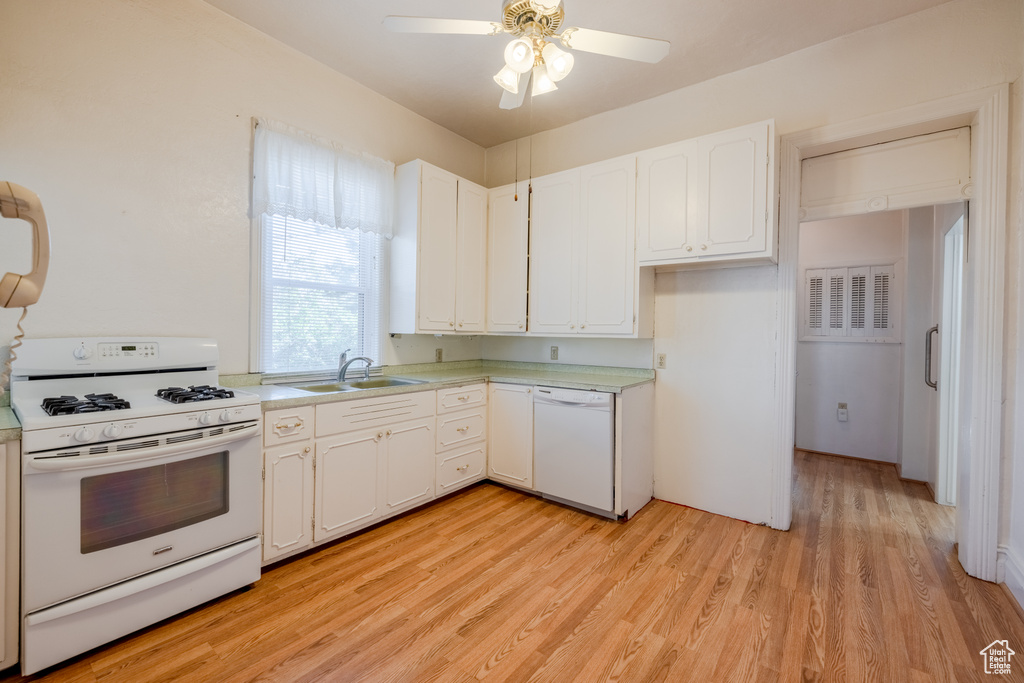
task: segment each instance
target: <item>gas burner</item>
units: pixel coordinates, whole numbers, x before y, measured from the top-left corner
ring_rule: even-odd
[[[170,387],[158,390],[156,396],[162,399],[176,404],[197,402],[218,399],[231,398],[235,396],[233,391],[207,385],[200,385],[198,386],[190,386],[186,389],[179,387]]]
[[[81,400],[74,396],[67,395],[43,399],[41,406],[46,413],[51,416],[87,413],[127,409],[131,407],[129,402],[109,393],[104,394],[87,394]]]

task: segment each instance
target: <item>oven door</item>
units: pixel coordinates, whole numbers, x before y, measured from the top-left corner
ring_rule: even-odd
[[[259,534],[261,501],[260,422],[254,421],[216,430],[201,430],[117,443],[117,452],[105,455],[45,453],[25,454],[23,461],[23,609],[26,613],[171,565]]]

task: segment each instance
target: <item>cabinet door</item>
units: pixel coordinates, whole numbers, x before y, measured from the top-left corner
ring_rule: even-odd
[[[579,170],[574,170],[534,179],[530,207],[529,332],[539,334],[557,334],[576,333],[578,265],[577,242],[579,199]]]
[[[637,257],[640,264],[691,259],[697,256],[694,233],[697,228],[696,202],[690,196],[700,190],[695,187],[699,169],[697,140],[688,140],[638,154],[637,162],[637,230],[638,234]]]
[[[635,276],[636,269],[635,252],[635,156],[583,167],[580,172],[581,207],[580,211],[578,324],[580,334],[609,335],[631,335],[634,330]]]
[[[533,489],[533,388],[529,386],[498,384],[489,384],[488,409],[489,413],[488,476],[495,480],[528,489]]]
[[[458,182],[457,176],[424,163],[421,168],[418,247],[417,304],[418,329],[434,331],[453,331],[455,327],[455,301],[457,286],[457,216]]]
[[[314,488],[313,447],[312,442],[307,440],[268,448],[264,454],[263,562],[267,562],[282,555],[304,548],[313,542],[312,516]]]
[[[769,123],[763,122],[699,138],[703,190],[698,205],[702,216],[700,222],[706,229],[695,250],[701,256],[762,252],[766,249],[767,227],[769,220],[768,176],[771,162],[768,147]]]
[[[489,194],[488,224],[487,295],[487,332],[521,333],[526,331],[527,297],[528,231],[529,194],[526,183],[522,182],[518,187],[511,185],[491,190]]]
[[[433,499],[435,464],[433,423],[431,419],[404,422],[385,430],[385,495],[384,514],[388,515]]]
[[[314,538],[317,542],[367,525],[383,515],[379,503],[382,491],[382,481],[378,452],[385,437],[385,428],[355,432],[318,440],[316,444],[315,503],[315,525]]]
[[[456,270],[455,316],[457,332],[483,332],[485,328],[486,282],[485,274],[487,259],[487,189],[460,178],[458,183]]]

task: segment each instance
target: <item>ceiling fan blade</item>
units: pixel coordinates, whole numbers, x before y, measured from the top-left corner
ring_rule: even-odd
[[[527,72],[519,75],[518,94],[514,94],[506,90],[502,89],[502,96],[499,104],[499,108],[509,110],[519,108],[524,102],[529,88],[531,77],[531,72]]]
[[[571,49],[651,63],[658,63],[669,53],[670,43],[662,40],[574,27],[565,29],[559,37],[563,45]]]
[[[397,16],[384,17],[383,25],[388,29],[394,32],[413,33],[460,34],[483,35],[495,35],[503,32],[501,25],[495,22],[476,20]]]

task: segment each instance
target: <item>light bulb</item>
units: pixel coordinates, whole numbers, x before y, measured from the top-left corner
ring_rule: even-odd
[[[557,82],[561,80],[570,73],[574,64],[574,56],[570,53],[564,51],[558,48],[552,43],[548,42],[542,50],[542,55],[547,69],[547,73],[552,81]]]
[[[561,4],[561,0],[530,0],[530,6],[535,11],[544,14],[551,14],[557,11]]]
[[[517,94],[519,90],[519,86],[520,74],[516,72],[508,66],[504,66],[493,78],[504,89],[513,94]]]
[[[534,64],[534,56],[532,43],[528,40],[523,38],[519,38],[510,42],[507,46],[504,52],[504,58],[506,63],[509,68],[518,73],[524,73],[530,70]]]
[[[533,80],[531,95],[535,96],[556,90],[557,86],[553,80],[548,76],[547,69],[542,64],[534,67],[532,74]]]

